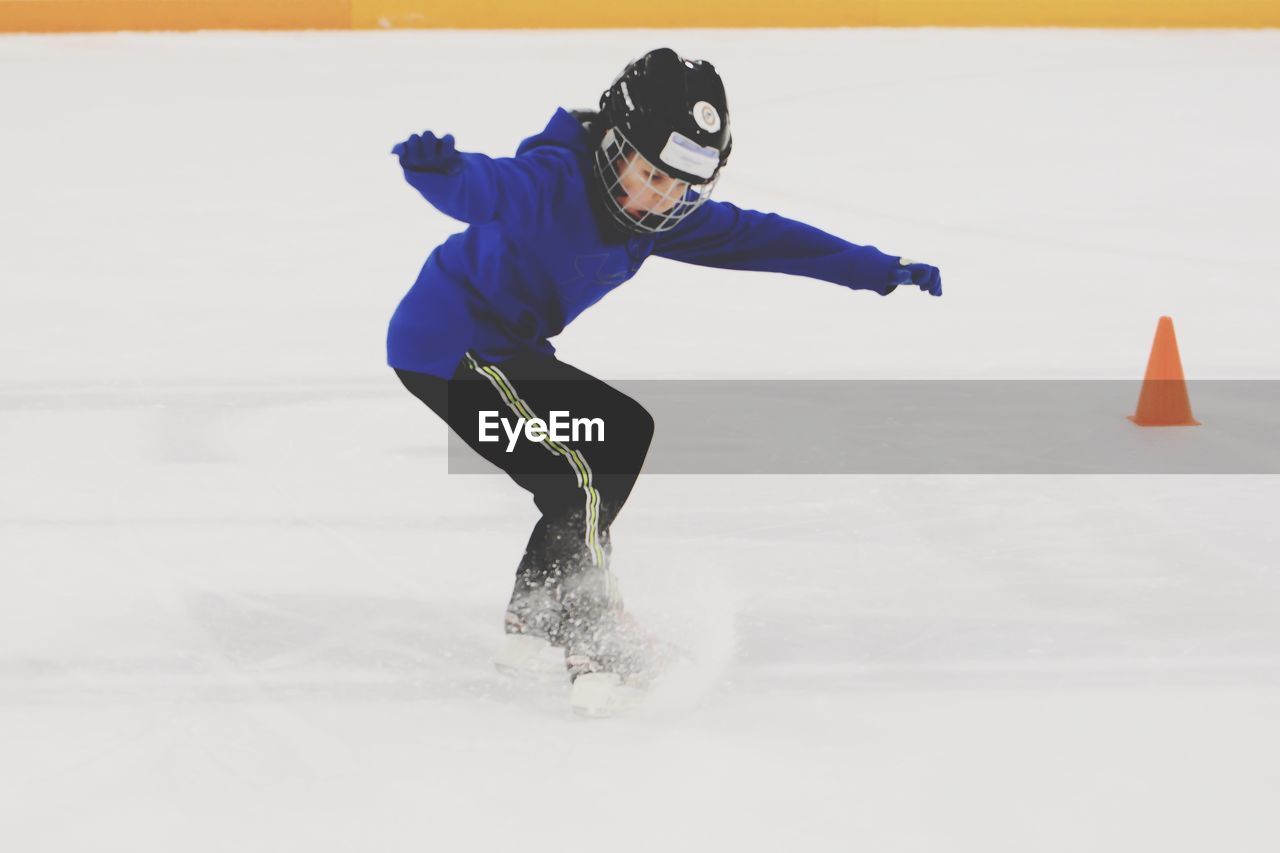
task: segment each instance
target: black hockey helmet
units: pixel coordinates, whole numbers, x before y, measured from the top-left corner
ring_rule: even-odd
[[[609,213],[628,230],[641,233],[653,233],[670,229],[697,207],[709,194],[730,154],[732,141],[726,95],[722,80],[710,62],[683,59],[671,48],[658,48],[631,62],[603,94],[600,101],[600,122],[604,134],[595,155],[596,171],[608,201]],[[669,198],[670,209],[641,216],[627,213],[618,199],[622,180],[618,163],[631,161],[636,152],[649,164],[680,183],[679,198]]]

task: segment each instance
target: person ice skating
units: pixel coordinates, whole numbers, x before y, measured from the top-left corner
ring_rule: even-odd
[[[575,693],[592,685],[643,681],[655,670],[655,646],[623,609],[610,568],[610,528],[631,492],[653,436],[654,422],[644,407],[604,382],[558,359],[550,339],[599,299],[634,276],[649,255],[723,269],[769,271],[815,278],[884,295],[905,284],[941,296],[939,269],[863,247],[777,214],[745,210],[710,197],[733,146],[723,81],[709,62],[687,60],[664,47],[632,61],[601,96],[598,111],[556,111],[544,130],[522,142],[513,158],[457,151],[453,135],[415,134],[393,147],[408,183],[440,211],[469,225],[434,250],[389,322],[388,362],[407,389],[440,416],[467,444],[531,493],[540,514],[518,566],[505,621],[508,643],[499,660],[511,667],[548,644],[561,647]],[[521,440],[509,453],[507,441],[483,441],[478,420],[488,410],[512,419],[548,419],[553,410],[599,418],[604,425],[604,441]]]

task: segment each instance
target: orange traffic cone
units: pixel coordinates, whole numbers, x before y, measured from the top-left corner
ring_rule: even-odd
[[[1161,316],[1159,320],[1136,412],[1128,418],[1140,426],[1191,426],[1200,424],[1193,417],[1172,321],[1169,316]]]

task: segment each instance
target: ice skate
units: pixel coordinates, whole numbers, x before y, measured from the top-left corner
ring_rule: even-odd
[[[560,604],[552,593],[544,588],[516,593],[509,604],[504,619],[505,640],[494,659],[495,668],[504,674],[515,675],[552,669],[554,664],[541,665],[541,660],[548,649],[563,646],[562,630],[563,612]]]
[[[607,610],[590,625],[576,626],[566,631],[565,664],[572,683],[570,703],[575,712],[588,716],[610,716],[639,702],[644,693],[680,655],[674,646],[655,637],[626,612],[620,608]]]
[[[564,640],[564,661],[572,684],[570,702],[576,712],[591,716],[608,716],[637,701],[640,691],[649,686],[678,654],[675,647],[656,638],[623,608],[612,592],[610,580],[605,572],[593,569],[569,583],[563,598],[564,618],[561,627]]]

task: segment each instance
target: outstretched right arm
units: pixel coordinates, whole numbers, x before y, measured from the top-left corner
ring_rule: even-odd
[[[532,215],[537,193],[536,173],[529,164],[513,158],[491,158],[483,154],[456,152],[453,135],[437,137],[431,132],[413,135],[393,148],[391,152],[399,157],[406,180],[442,213],[469,224],[482,224],[506,217]]]

